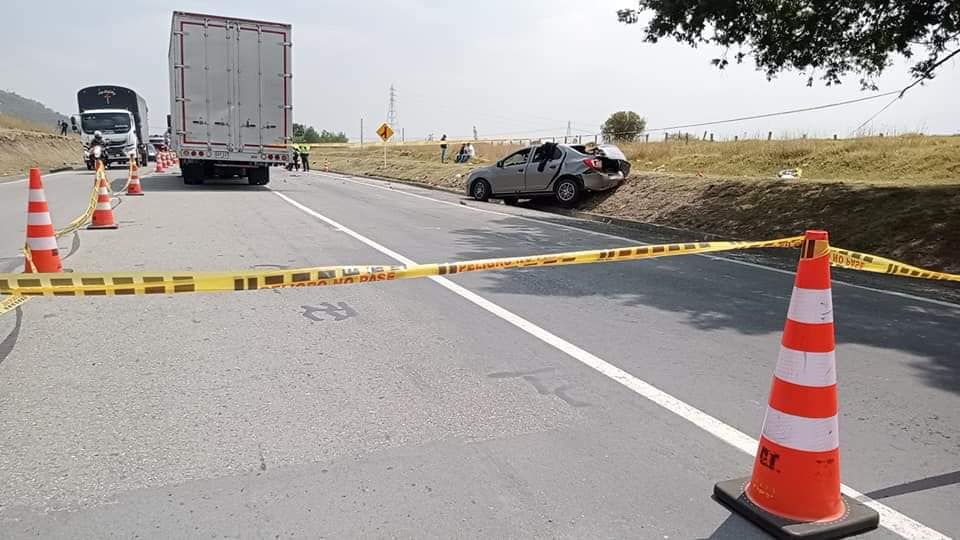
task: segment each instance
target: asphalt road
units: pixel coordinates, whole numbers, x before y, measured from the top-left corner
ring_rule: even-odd
[[[35,298],[0,323],[0,537],[396,537],[763,538],[757,530],[710,499],[714,482],[748,474],[753,461],[732,436],[718,436],[599,370],[597,362],[614,367],[754,438],[758,435],[793,278],[781,270],[786,255],[756,252],[749,261],[697,256],[560,268],[529,269],[357,286],[166,297]],[[74,270],[211,269],[444,261],[621,246],[643,241],[686,240],[683,233],[630,231],[512,207],[461,201],[457,195],[334,175],[276,173],[269,187],[239,185],[186,186],[172,175],[146,177],[144,198],[126,198],[116,211],[121,227],[114,231],[84,231],[60,240],[66,267]],[[844,483],[894,510],[892,528],[920,524],[913,532],[960,536],[960,348],[960,308],[927,284],[917,297],[897,281],[898,295],[874,291],[886,281],[843,274],[850,285],[835,284]],[[19,269],[27,186],[0,183],[0,270]],[[46,185],[55,224],[64,224],[85,208],[90,173],[49,176]],[[887,528],[868,537],[896,537]]]

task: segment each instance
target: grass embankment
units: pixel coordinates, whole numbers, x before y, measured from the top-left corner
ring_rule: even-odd
[[[819,140],[664,143],[632,144],[621,146],[633,164],[633,174],[618,190],[584,198],[579,208],[601,214],[705,232],[732,238],[759,239],[797,233],[809,228],[829,229],[834,245],[874,253],[933,268],[960,272],[960,137],[906,136],[844,140]],[[473,167],[494,162],[519,146],[478,144],[478,161],[468,165],[440,164],[438,146],[389,146],[386,168],[381,146],[329,148],[316,149],[311,157],[315,169],[321,169],[328,160],[330,170],[395,178],[457,189],[463,188],[463,178]],[[776,170],[802,167],[802,180],[775,179]],[[451,153],[460,146],[450,145]]]
[[[54,133],[53,129],[16,118],[0,114],[0,177],[25,175],[30,167],[39,167],[46,170],[59,167],[80,166],[82,148],[78,138],[68,136],[64,137]]]

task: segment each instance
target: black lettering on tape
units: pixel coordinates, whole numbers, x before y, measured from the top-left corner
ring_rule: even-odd
[[[53,294],[55,296],[75,296],[76,293],[73,291],[54,291]]]
[[[234,289],[235,291],[239,291],[244,290],[244,282],[243,278],[235,278],[234,281]]]
[[[57,287],[67,286],[68,287],[73,286],[73,278],[50,278],[50,282],[52,286]]]
[[[136,289],[124,288],[122,289],[115,289],[114,292],[115,295],[132,295],[136,294]]]
[[[41,287],[41,280],[32,278],[29,279],[25,278],[21,278],[16,281],[20,287]]]
[[[682,247],[678,244],[671,244],[667,246],[667,250],[668,252],[679,251]]]
[[[174,292],[176,293],[191,292],[195,292],[195,284],[181,284],[174,286]]]
[[[94,289],[92,290],[85,290],[83,294],[85,295],[83,296],[105,296],[107,295],[107,291],[103,289]]]
[[[702,242],[697,244],[697,246],[701,249],[706,249],[712,246],[710,245],[712,244],[705,242]]]
[[[5,280],[0,280],[0,290],[9,290],[9,284],[8,280],[3,279]]]
[[[662,246],[653,246],[652,249],[652,253],[661,253],[665,251],[664,247]]]
[[[125,285],[134,284],[134,279],[131,277],[114,277],[112,281],[114,285]]]
[[[617,253],[622,257],[626,257],[632,255],[632,250],[630,249],[622,249]]]
[[[258,282],[256,277],[251,277],[247,278],[247,289],[252,290],[257,290],[258,288]]]
[[[381,266],[372,266],[374,267],[370,267],[370,272],[375,273],[381,273],[385,271],[385,268]]]
[[[176,281],[192,281],[194,278],[194,276],[173,276],[173,280]]]
[[[90,285],[104,285],[105,283],[104,278],[81,278],[81,284],[85,286]]]
[[[144,289],[145,294],[165,294],[167,289],[163,286],[151,286]]]
[[[295,273],[291,275],[291,281],[295,283],[309,281],[310,279],[310,275],[307,271],[307,273]]]
[[[697,245],[692,243],[688,243],[683,246],[685,250],[695,250],[697,246],[695,246]]]
[[[264,283],[267,285],[271,285],[282,284],[284,281],[284,275],[270,275],[264,277]]]
[[[348,267],[343,269],[342,273],[344,277],[351,276],[355,276],[361,274],[361,270],[359,268],[353,267]]]
[[[317,273],[317,279],[320,280],[327,279],[331,279],[336,277],[336,270],[319,270]]]
[[[165,281],[163,276],[144,276],[143,278],[143,282],[146,283],[156,283]]]
[[[36,291],[22,291],[18,294],[20,294],[24,296],[42,296],[43,294],[42,292]]]

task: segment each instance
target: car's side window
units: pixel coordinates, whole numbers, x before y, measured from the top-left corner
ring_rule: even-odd
[[[503,166],[506,167],[525,164],[527,162],[530,150],[531,149],[523,149],[509,156],[503,160]]]
[[[537,148],[534,154],[533,162],[538,162],[544,159],[544,153],[551,149],[553,150],[550,154],[549,160],[556,160],[562,158],[562,150],[558,146],[554,145],[544,145]]]

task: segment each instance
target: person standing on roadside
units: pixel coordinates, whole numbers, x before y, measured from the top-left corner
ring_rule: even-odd
[[[58,121],[59,123],[60,131],[60,135],[65,137],[67,133],[67,129],[68,125],[66,121]]]
[[[441,143],[440,145],[441,155],[441,163],[445,163],[445,159],[447,150],[447,145],[445,141],[447,140],[447,135],[443,134],[440,139]]]
[[[300,159],[303,171],[308,172],[310,171],[309,160],[310,145],[305,143],[301,143],[298,148]]]

